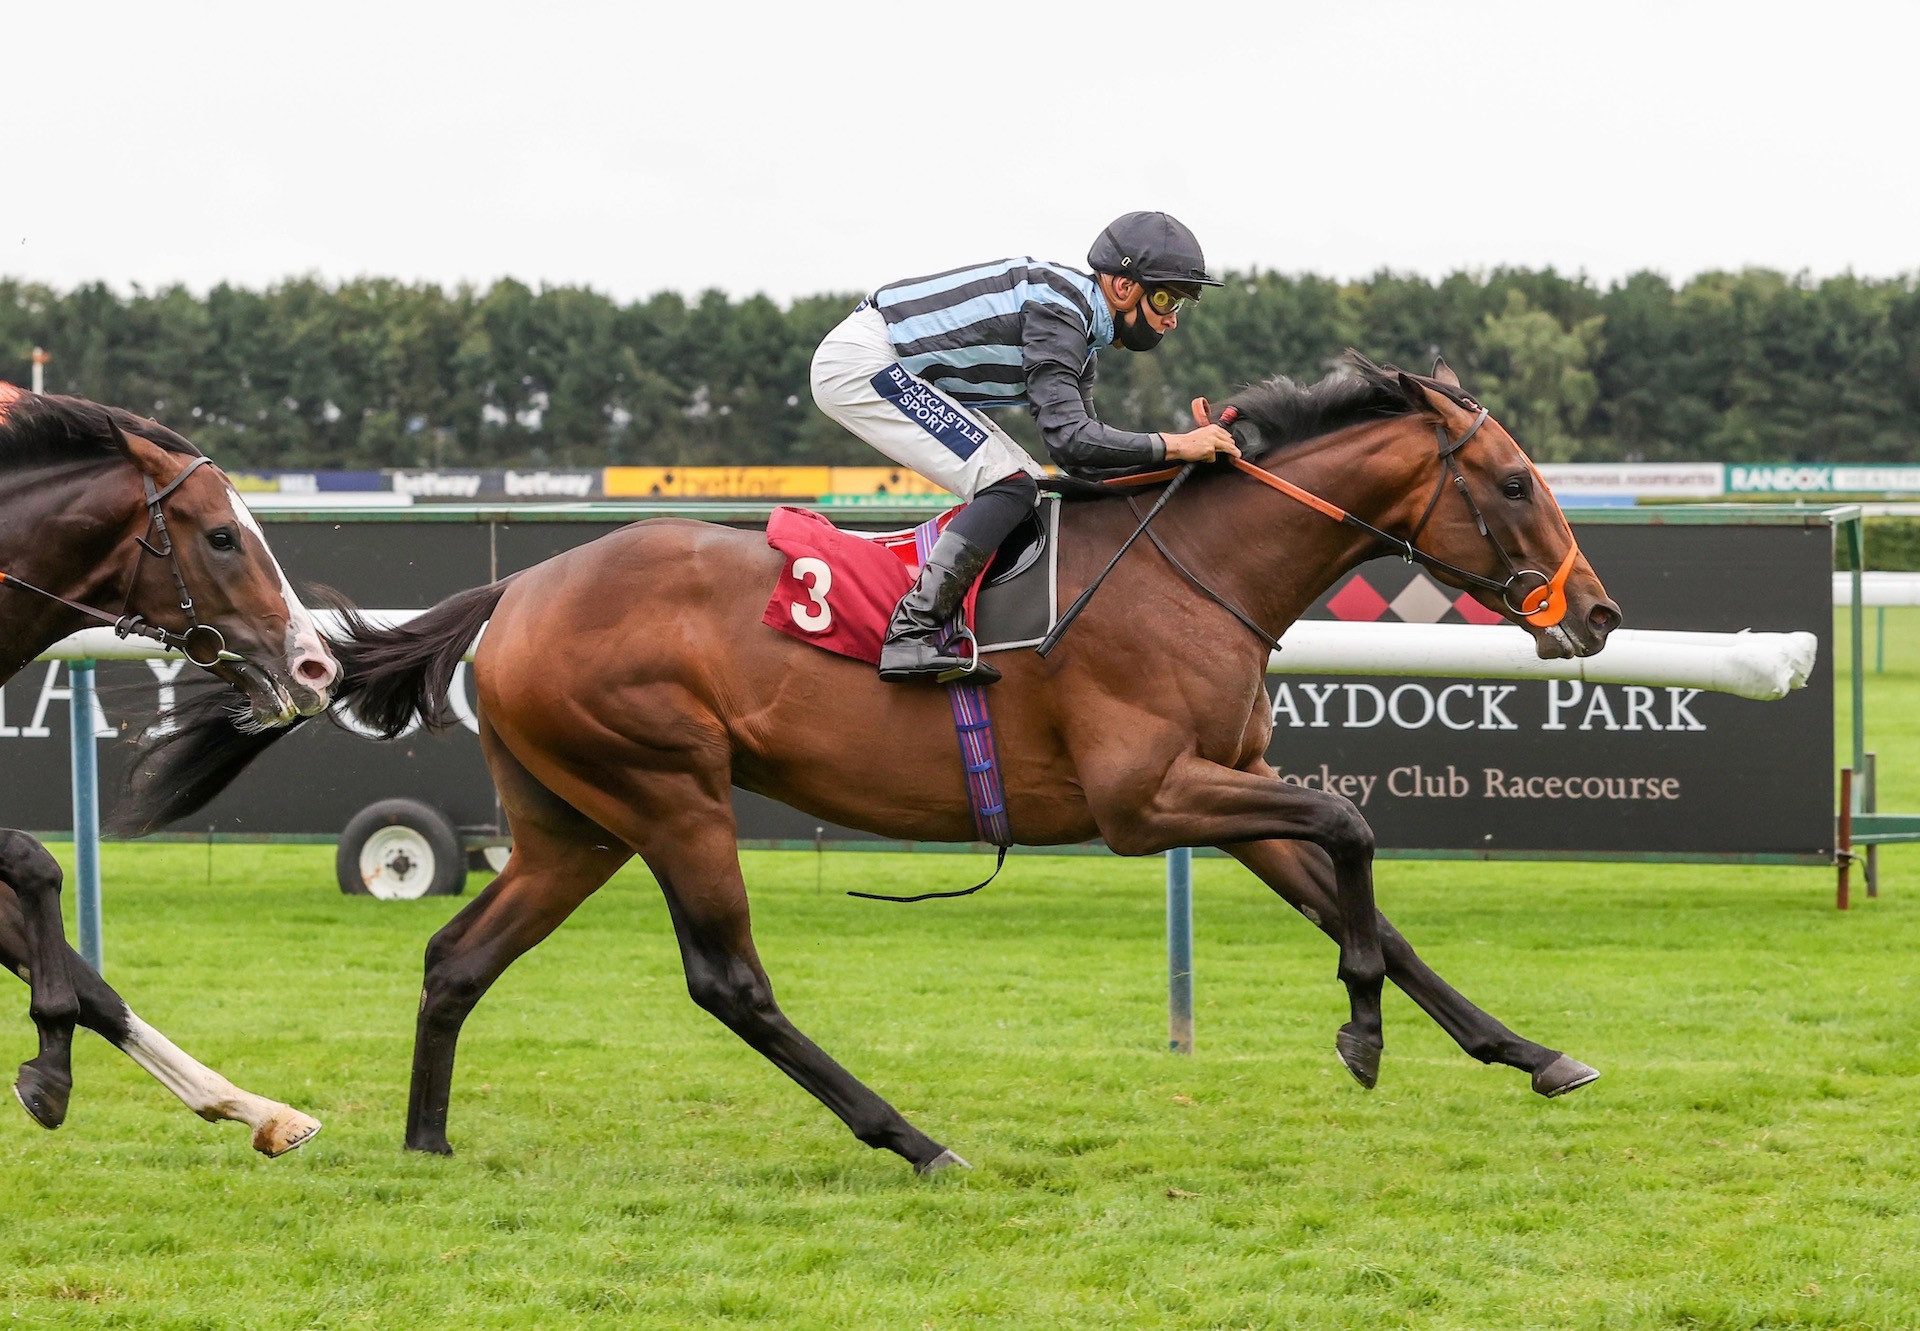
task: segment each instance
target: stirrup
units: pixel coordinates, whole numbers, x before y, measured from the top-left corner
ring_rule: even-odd
[[[957,642],[964,641],[971,649],[969,661],[962,667],[949,668],[935,677],[935,682],[942,685],[966,681],[980,670],[982,663],[978,640],[973,631],[961,623],[937,648],[943,652],[950,652]]]

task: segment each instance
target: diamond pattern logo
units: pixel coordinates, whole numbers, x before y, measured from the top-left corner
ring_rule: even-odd
[[[1489,625],[1504,622],[1503,616],[1483,605],[1470,594],[1463,592],[1452,603],[1453,609],[1468,623],[1479,625]]]
[[[1469,594],[1445,587],[1421,569],[1382,560],[1351,576],[1309,614],[1313,617],[1330,618],[1347,622],[1466,623],[1484,626],[1502,622],[1504,617],[1482,605]]]
[[[1441,621],[1453,608],[1453,601],[1432,579],[1422,576],[1411,581],[1389,604],[1391,609],[1402,620],[1409,623],[1433,624]]]
[[[1371,622],[1380,619],[1389,609],[1388,603],[1363,576],[1356,575],[1328,599],[1326,607],[1336,619],[1351,622]]]

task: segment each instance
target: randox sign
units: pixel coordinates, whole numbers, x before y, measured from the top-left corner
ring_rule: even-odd
[[[1283,779],[1343,793],[1363,809],[1385,851],[1825,858],[1833,838],[1833,700],[1830,672],[1819,670],[1805,689],[1769,704],[1681,689],[1537,681],[1271,676],[1268,684],[1275,731],[1269,757]],[[1821,514],[1751,511],[1736,526],[1682,523],[1683,509],[1593,511],[1575,520],[1580,542],[1634,629],[1814,631],[1824,663],[1831,660],[1831,535]],[[424,800],[470,829],[492,825],[497,811],[473,733],[470,681],[463,668],[453,699],[463,724],[447,735],[374,744],[319,724],[270,751],[188,831],[336,835],[365,804],[399,795]],[[372,607],[417,608],[605,534],[618,522],[521,515],[487,523],[413,509],[304,522],[296,512],[262,513],[283,565]],[[69,826],[65,668],[45,663],[24,670],[0,695],[0,767],[7,771],[7,818],[22,827],[53,831]],[[1390,622],[1482,622],[1486,614],[1416,568],[1385,559],[1365,565],[1313,608],[1309,617]],[[143,723],[163,697],[192,678],[177,662],[102,664],[99,730],[110,736]],[[751,795],[736,799],[743,839],[813,841],[818,820]],[[125,745],[101,743],[102,791],[109,810],[125,769]],[[860,835],[828,826],[829,838]]]
[[[1738,495],[1771,494],[1912,494],[1920,491],[1920,465],[1833,464],[1730,464],[1727,468],[1727,493]]]

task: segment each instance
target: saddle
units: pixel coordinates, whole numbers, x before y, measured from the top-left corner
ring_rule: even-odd
[[[875,665],[893,608],[911,585],[921,563],[916,536],[929,528],[935,539],[960,508],[946,510],[919,529],[880,533],[845,531],[817,512],[782,506],[768,518],[767,542],[787,558],[761,619],[769,627],[827,651]],[[962,621],[984,653],[1036,646],[1058,616],[1055,585],[1059,532],[1059,500],[1049,495],[1001,545],[962,604]]]
[[[816,512],[781,506],[768,519],[767,540],[786,560],[761,619],[777,631],[837,654],[876,665],[890,617],[957,507],[909,531],[871,534],[842,531]],[[1059,500],[1049,495],[999,548],[967,595],[951,631],[971,634],[980,653],[1038,645],[1057,616],[1055,585],[1059,530]],[[1012,841],[986,690],[963,679],[947,686],[961,763],[978,838],[999,848],[996,876]],[[968,895],[985,884],[960,892],[933,892],[894,901]]]

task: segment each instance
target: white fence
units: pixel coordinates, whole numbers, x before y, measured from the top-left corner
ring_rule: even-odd
[[[1614,632],[1604,653],[1585,659],[1540,660],[1530,635],[1512,626],[1382,624],[1300,621],[1289,629],[1269,662],[1269,673],[1294,674],[1577,680],[1598,683],[1691,687],[1761,700],[1774,700],[1805,684],[1814,664],[1815,639],[1812,633],[1694,633],[1625,629]],[[89,629],[58,643],[43,659],[86,660],[157,660],[175,655],[143,640],[118,639],[109,628]],[[375,622],[404,623],[419,611],[366,611]],[[317,613],[326,628],[327,612]]]

